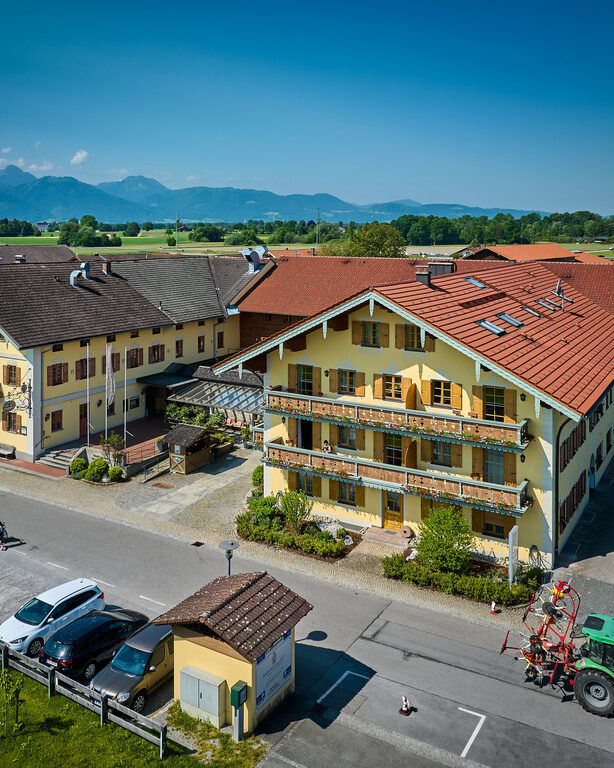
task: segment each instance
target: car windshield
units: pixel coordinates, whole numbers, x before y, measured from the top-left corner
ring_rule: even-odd
[[[15,618],[24,623],[34,626],[36,626],[40,624],[52,609],[51,605],[42,601],[37,598],[34,598],[27,603],[15,614]]]
[[[150,654],[146,652],[133,648],[128,645],[123,645],[120,649],[112,661],[110,666],[113,670],[136,676],[141,676],[144,674]]]
[[[52,638],[43,646],[43,653],[49,656],[57,658],[66,658],[71,655],[73,648],[72,644],[60,642]]]

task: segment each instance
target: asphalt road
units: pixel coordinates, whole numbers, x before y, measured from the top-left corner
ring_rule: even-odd
[[[479,764],[501,768],[524,768],[539,762],[555,762],[559,768],[583,765],[614,766],[614,722],[586,714],[565,692],[524,682],[522,663],[498,654],[507,627],[478,624],[365,592],[354,591],[290,571],[268,567],[269,571],[311,602],[315,608],[297,627],[297,692],[291,704],[265,722],[261,736],[276,745],[265,760],[266,768],[329,768],[332,755],[337,768],[413,766],[417,768]],[[24,539],[0,554],[0,619],[4,619],[29,597],[47,587],[82,575],[96,578],[105,590],[107,601],[157,615],[226,570],[226,561],[222,552],[2,492],[0,496],[0,518],[6,522],[9,534]],[[232,560],[233,572],[263,569],[257,562],[242,557],[240,548]],[[414,711],[408,718],[398,714],[402,695],[406,695]]]

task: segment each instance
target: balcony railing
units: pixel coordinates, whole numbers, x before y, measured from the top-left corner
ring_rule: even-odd
[[[402,467],[361,459],[356,459],[282,445],[277,442],[266,442],[263,460],[266,464],[288,470],[329,477],[372,487],[397,491],[401,490],[409,494],[459,505],[485,509],[520,517],[532,503],[527,494],[527,479],[517,486],[506,486],[475,480],[460,476]]]
[[[520,453],[529,445],[528,420],[523,420],[520,424],[500,423],[449,414],[441,415],[427,412],[380,406],[371,406],[318,397],[288,393],[277,390],[265,390],[267,412],[276,413],[336,424],[348,424],[356,427],[445,441]]]

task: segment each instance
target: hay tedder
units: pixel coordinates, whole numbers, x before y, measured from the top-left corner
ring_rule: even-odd
[[[518,632],[523,641],[516,647],[509,643],[511,630],[507,632],[501,651],[511,650],[516,652],[515,660],[522,658],[526,661],[525,672],[526,680],[573,686],[574,696],[586,711],[605,717],[614,716],[614,618],[590,613],[581,626],[576,626],[580,603],[580,596],[570,584],[559,580],[553,584],[542,586],[533,596],[523,616],[523,629]]]

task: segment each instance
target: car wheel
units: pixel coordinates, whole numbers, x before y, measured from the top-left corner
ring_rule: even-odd
[[[145,706],[146,700],[146,693],[143,691],[139,691],[135,696],[132,703],[132,708],[135,712],[140,713],[142,712]]]
[[[83,672],[83,676],[86,681],[88,681],[92,679],[96,673],[97,667],[95,661],[89,661],[85,666]]]
[[[42,638],[36,638],[32,640],[27,649],[27,655],[31,657],[35,657],[39,656],[41,650],[44,644]]]

